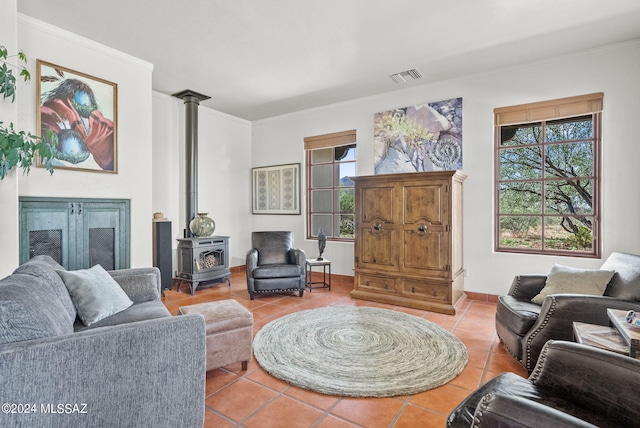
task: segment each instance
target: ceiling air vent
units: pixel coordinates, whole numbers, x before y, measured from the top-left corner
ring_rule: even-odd
[[[415,79],[413,80],[421,79],[423,76],[419,70],[414,68],[409,70],[397,73],[390,75],[390,76],[397,84],[406,83],[408,78]]]

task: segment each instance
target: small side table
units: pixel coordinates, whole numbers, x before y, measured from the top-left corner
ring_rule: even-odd
[[[619,333],[615,328],[604,326],[580,322],[573,322],[573,328],[574,340],[578,343],[589,345],[620,354],[625,355],[629,355],[629,351],[628,347]]]
[[[633,358],[637,358],[640,350],[640,328],[632,325],[626,322],[626,315],[627,311],[616,309],[607,309],[607,314],[611,323],[617,330],[622,337],[627,347],[629,355]]]
[[[331,261],[325,259],[321,260],[313,259],[306,259],[306,273],[307,281],[306,285],[310,292],[314,289],[322,288],[326,288],[331,289]],[[323,267],[323,276],[322,281],[313,281],[312,276],[312,271],[314,267]],[[327,267],[328,269],[328,283],[327,280]],[[321,284],[321,285],[313,287],[316,284]]]
[[[629,324],[625,321],[627,310],[607,309],[607,314],[610,322],[610,326],[595,325],[581,322],[573,322],[574,341],[582,343],[635,358],[639,358],[640,344],[640,329]]]

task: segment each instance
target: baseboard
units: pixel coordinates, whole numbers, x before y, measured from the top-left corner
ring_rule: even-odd
[[[483,302],[496,303],[498,298],[498,295],[489,294],[466,291],[463,292],[466,294],[466,299]],[[354,276],[346,275],[335,274],[331,274],[332,281],[336,281],[344,283],[354,283]],[[230,267],[231,274],[238,273],[244,273],[246,269],[246,265],[241,265],[237,266]]]
[[[232,274],[237,273],[242,273],[246,271],[246,266],[244,265],[238,265],[240,266],[236,266],[230,267],[230,271]]]
[[[467,291],[465,291],[466,295],[467,295],[467,299],[477,301],[493,303],[497,303],[498,295],[487,294],[483,293],[479,293]]]

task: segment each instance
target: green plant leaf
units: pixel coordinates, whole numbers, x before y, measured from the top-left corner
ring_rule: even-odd
[[[57,144],[57,139],[50,130],[46,133],[48,142],[28,132],[15,130],[12,122],[6,128],[0,120],[0,181],[16,166],[20,167],[24,174],[28,174],[33,163],[40,156],[45,167],[52,175],[53,171],[53,158],[54,148],[52,144]],[[8,65],[19,70],[19,75],[27,82],[31,77],[29,71],[23,66],[17,66],[7,63],[8,53],[4,46],[0,46],[0,92],[2,99],[11,98],[11,102],[15,102],[16,78],[13,74],[13,70]],[[27,56],[21,51],[16,55],[22,62],[27,63]]]
[[[29,72],[26,68],[22,68],[20,72],[20,76],[22,76],[25,82],[30,80],[31,77]]]

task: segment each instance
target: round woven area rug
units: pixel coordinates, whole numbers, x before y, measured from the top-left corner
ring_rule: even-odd
[[[425,319],[395,311],[368,307],[328,307],[297,312],[267,323],[256,335],[253,344],[255,357],[263,369],[275,377],[302,388],[330,395],[354,397],[385,397],[413,394],[443,385],[461,373],[468,361],[467,351],[463,343],[452,334],[438,325]]]

